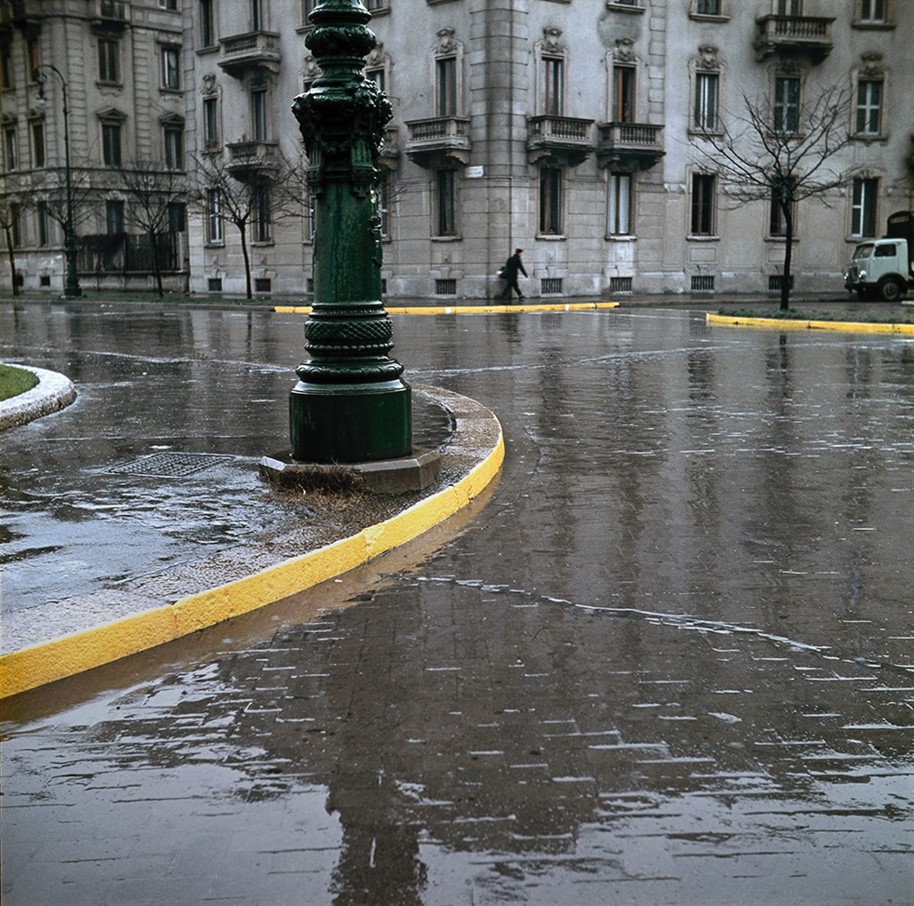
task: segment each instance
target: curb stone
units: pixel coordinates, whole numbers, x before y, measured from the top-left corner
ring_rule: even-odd
[[[74,402],[76,398],[75,386],[70,379],[59,373],[16,363],[14,366],[35,374],[40,382],[31,389],[10,399],[0,402],[0,431],[23,425],[43,416],[59,411]]]

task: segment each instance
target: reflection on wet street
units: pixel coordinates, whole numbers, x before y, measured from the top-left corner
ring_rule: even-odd
[[[6,904],[299,903],[468,906],[495,904],[909,904],[914,886],[914,560],[914,342],[889,337],[708,329],[700,313],[643,308],[596,313],[394,318],[395,351],[410,379],[462,393],[490,407],[502,421],[508,450],[504,471],[490,499],[458,533],[400,551],[252,621],[228,624],[88,679],[62,683],[9,704],[4,730],[3,891]],[[82,392],[79,404],[14,438],[2,455],[5,509],[16,495],[66,489],[66,474],[42,479],[44,452],[84,450],[71,469],[90,469],[132,454],[130,419],[153,418],[163,446],[250,457],[285,432],[285,395],[301,353],[301,318],[266,313],[153,308],[106,322],[93,312],[35,310],[3,313],[2,355],[67,372]],[[125,405],[124,420],[104,420],[95,402]],[[154,556],[180,555],[151,533]],[[126,405],[151,389],[150,410]]]

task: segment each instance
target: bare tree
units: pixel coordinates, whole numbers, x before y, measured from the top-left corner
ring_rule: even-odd
[[[705,156],[712,161],[726,183],[729,194],[740,203],[769,201],[780,209],[784,227],[785,252],[780,291],[780,310],[788,310],[791,287],[791,269],[796,207],[799,202],[812,197],[826,198],[829,192],[847,182],[850,174],[835,167],[835,156],[852,141],[849,131],[850,97],[847,89],[831,85],[788,114],[776,107],[768,95],[757,102],[743,95],[744,114],[730,117],[731,122],[719,133],[704,132],[701,136],[708,145],[694,143]]]
[[[220,216],[233,225],[238,232],[245,270],[247,299],[253,298],[249,242],[252,230],[254,241],[266,239],[277,221],[305,216],[305,191],[306,179],[303,163],[290,161],[276,149],[265,164],[246,168],[233,165],[221,154],[205,154],[196,156],[196,179],[194,188],[189,197],[193,207],[202,217]]]
[[[162,163],[146,160],[137,160],[132,167],[120,168],[116,173],[116,185],[127,197],[128,203],[125,207],[125,221],[143,232],[149,239],[157,290],[160,297],[164,295],[162,279],[161,246],[165,236],[171,232],[171,218],[174,205],[183,205],[187,202],[188,190],[187,178],[183,172],[167,169]]]
[[[12,192],[0,196],[0,230],[3,231],[10,268],[12,291],[14,297],[19,295],[19,289],[17,283],[16,251],[17,243],[17,233],[21,228],[21,221],[22,215],[30,203],[30,196],[28,192],[18,192],[15,185],[11,185]]]
[[[49,217],[64,228],[67,221],[67,201],[66,186],[63,175],[55,170],[32,173],[32,191],[36,205],[41,205]],[[91,185],[87,172],[77,170],[72,173],[71,182],[73,221],[73,228],[90,219],[93,213],[93,203],[96,192]]]

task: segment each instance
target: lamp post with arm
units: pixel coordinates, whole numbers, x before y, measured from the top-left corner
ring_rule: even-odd
[[[66,271],[63,295],[67,298],[74,298],[82,295],[77,273],[77,244],[74,225],[72,182],[68,118],[68,102],[67,83],[61,72],[53,64],[42,64],[37,67],[39,82],[39,98],[44,99],[43,89],[44,77],[40,76],[40,70],[51,70],[61,82],[63,105],[65,181],[66,201],[66,217],[64,227],[64,249],[66,264]]]

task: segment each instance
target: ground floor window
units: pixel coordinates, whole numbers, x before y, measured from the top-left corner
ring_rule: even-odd
[[[561,169],[557,168],[543,167],[540,172],[540,190],[539,233],[545,235],[561,235],[563,231],[562,214],[563,175]]]
[[[715,202],[716,180],[715,175],[703,174],[694,174],[692,180],[691,216],[690,233],[694,236],[714,236],[715,224]]]
[[[857,178],[853,180],[851,236],[856,237],[871,237],[876,235],[876,205],[878,189],[878,178]]]
[[[448,169],[436,171],[436,203],[437,213],[436,236],[458,236],[457,187],[457,174],[455,170]]]
[[[206,241],[210,244],[222,244],[224,240],[221,191],[217,189],[211,189],[207,191],[206,208]]]
[[[632,175],[628,173],[609,173],[609,201],[608,234],[626,236],[632,233]]]

